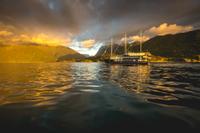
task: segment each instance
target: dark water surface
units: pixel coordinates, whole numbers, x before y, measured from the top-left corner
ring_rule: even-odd
[[[168,131],[172,132],[176,130],[188,132],[200,132],[200,64],[152,64],[149,66],[131,66],[109,65],[102,63],[48,63],[46,64],[0,64],[0,130],[6,132],[35,132],[63,133],[90,132],[94,133],[115,132],[135,132],[150,131],[159,132]]]

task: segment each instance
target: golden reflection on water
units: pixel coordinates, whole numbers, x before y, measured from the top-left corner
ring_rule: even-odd
[[[176,100],[177,100],[177,97],[174,95],[175,89],[174,87],[170,87],[167,85],[172,85],[176,86],[178,84],[176,83],[171,81],[171,82],[166,80],[174,75],[171,75],[168,71],[164,72],[157,72],[157,70],[153,69],[153,71],[151,65],[128,66],[114,65],[112,66],[111,67],[111,79],[124,88],[129,91],[132,91],[137,94],[141,94],[145,99],[156,99],[165,101]],[[152,75],[152,70],[154,73]],[[152,76],[156,76],[157,77],[152,77]],[[164,76],[165,78],[162,77]]]
[[[69,64],[65,63],[49,63],[45,64],[0,64],[0,104],[1,105],[17,103],[31,103],[35,106],[40,106],[51,105],[55,104],[59,100],[60,96],[65,94],[70,89],[74,86],[78,87],[83,87],[87,90],[80,90],[83,92],[97,92],[97,90],[91,90],[86,88],[96,88],[101,86],[101,84],[94,84],[93,81],[98,79],[100,67],[100,64],[96,63],[73,63]]]
[[[36,105],[34,106],[45,105],[55,104],[56,100],[54,100],[57,96],[62,94],[66,92],[67,89],[71,88],[71,83],[73,79],[70,73],[70,67],[66,68],[64,68],[62,68],[66,66],[59,64],[7,64],[0,64],[0,98],[0,105],[8,104],[13,103],[22,103],[31,102]],[[67,72],[62,71],[62,74],[59,70],[61,69],[65,69],[66,71]]]
[[[147,100],[155,100],[152,102],[163,102],[165,105],[167,101],[173,101],[182,99],[186,97],[190,97],[198,95],[197,91],[193,91],[194,87],[186,80],[182,82],[176,77],[182,76],[180,71],[185,71],[178,68],[179,72],[175,71],[171,71],[171,68],[167,66],[160,67],[160,65],[156,67],[151,65],[128,66],[118,65],[108,65],[101,63],[48,63],[46,64],[0,64],[0,105],[10,104],[17,103],[29,103],[35,106],[40,106],[51,105],[56,104],[63,95],[68,94],[69,91],[73,89],[80,93],[82,92],[87,93],[100,93],[101,91],[99,88],[103,89],[104,84],[105,84],[114,90],[113,83],[119,86],[128,92],[134,92],[130,94],[138,94],[143,98]]]
[[[139,94],[140,93],[142,93],[144,89],[145,89],[144,84],[147,83],[150,77],[149,78],[150,74],[150,66],[146,65],[144,66],[138,66],[136,70],[135,69],[136,75],[136,91],[135,92]],[[134,71],[130,68],[131,70],[129,71]]]
[[[128,66],[114,65],[115,66],[111,66],[111,72],[112,76],[111,77],[112,79],[116,79],[120,77],[119,81],[124,81],[120,83],[122,83],[122,86],[125,85],[125,87],[137,93],[141,93],[145,88],[144,86],[148,81],[150,77],[150,75],[151,67],[147,65],[132,66]]]

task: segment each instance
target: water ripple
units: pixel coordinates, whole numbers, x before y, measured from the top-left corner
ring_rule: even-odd
[[[108,128],[115,127],[117,132],[120,128],[125,130],[130,129],[135,125],[140,129],[147,127],[154,129],[161,127],[164,129],[172,129],[174,132],[174,127],[181,129],[192,129],[199,128],[200,119],[199,115],[200,105],[200,64],[172,64],[168,63],[158,64],[152,64],[148,66],[133,66],[111,65],[100,63],[50,63],[48,64],[0,64],[0,117],[4,118],[3,123],[7,123],[7,127],[11,126],[10,122],[13,121],[12,125],[22,127],[27,127],[28,131],[34,127],[43,128],[49,131],[63,132],[72,131],[92,131],[92,127],[96,131],[97,127]]]

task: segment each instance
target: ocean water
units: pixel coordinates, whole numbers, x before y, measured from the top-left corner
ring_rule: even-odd
[[[161,132],[165,131],[172,132],[176,131],[189,132],[200,132],[200,64],[172,63],[153,64],[146,66],[133,66],[111,65],[100,63],[44,63],[39,64],[0,64],[0,131],[9,132],[25,132],[62,133],[90,132],[92,133],[115,132],[139,132],[148,131]]]

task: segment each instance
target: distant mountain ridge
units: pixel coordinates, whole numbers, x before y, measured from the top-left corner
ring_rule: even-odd
[[[143,44],[143,51],[147,51],[154,55],[154,56],[158,56],[170,58],[195,58],[200,55],[200,30],[195,30],[193,31],[188,32],[184,33],[181,33],[173,35],[157,36],[147,41]],[[110,50],[110,46],[108,45],[109,46],[105,46],[100,49],[97,54],[96,57],[101,57],[102,55],[107,56],[109,55]],[[128,48],[130,52],[138,52],[139,50],[139,43],[135,42],[128,45]],[[115,54],[123,54],[124,52],[124,46],[120,45],[115,45],[113,49]]]
[[[158,36],[153,38],[148,41],[144,43],[143,48],[144,51],[148,51],[152,53],[153,55],[167,57],[172,57],[183,58],[192,57],[198,55],[200,55],[200,30],[194,30],[196,31],[192,31],[185,33],[181,33],[173,35]]]
[[[61,46],[53,46],[35,45],[30,44],[24,45],[0,45],[0,63],[25,63],[44,62],[53,62],[60,61],[77,59],[81,58],[85,58],[84,56],[71,49],[67,47]]]

